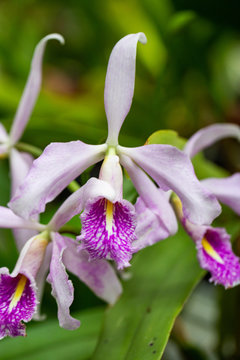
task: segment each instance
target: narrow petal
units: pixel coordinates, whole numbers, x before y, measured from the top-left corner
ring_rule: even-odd
[[[33,165],[21,186],[19,187],[9,205],[15,213],[25,218],[33,217],[33,216],[42,212],[45,210],[45,204],[52,200],[75,178],[83,172],[86,168],[99,161],[103,158],[106,149],[106,145],[89,145],[79,141],[75,141],[67,143],[53,143],[47,146],[42,155],[32,163]]]
[[[74,291],[72,283],[68,278],[65,267],[62,261],[63,254],[66,248],[66,245],[63,238],[60,234],[56,233],[52,233],[53,247],[52,257],[50,265],[50,273],[47,280],[52,286],[52,294],[55,298],[57,302],[58,308],[58,317],[60,326],[69,330],[73,330],[79,327],[80,323],[78,320],[71,317],[69,309],[73,301],[73,293]]]
[[[206,227],[204,234],[196,241],[196,245],[198,252],[198,257],[201,267],[207,270],[211,273],[211,277],[210,281],[212,281],[216,284],[221,284],[227,288],[235,286],[240,283],[240,265],[239,258],[233,253],[230,240],[230,237],[223,228],[218,228]]]
[[[0,226],[1,228],[20,229],[31,229],[41,231],[45,230],[45,226],[38,223],[34,221],[22,219],[22,218],[14,214],[10,209],[6,207],[0,206]]]
[[[147,40],[145,34],[141,33],[127,35],[117,43],[113,49],[109,59],[105,83],[104,101],[106,114],[108,123],[108,136],[107,143],[110,145],[116,145],[118,142],[118,135],[121,128],[122,124],[130,109],[134,92],[135,74],[136,50],[138,41],[144,44]]]
[[[50,222],[48,226],[56,232],[62,226],[66,223],[74,216],[81,213],[85,206],[87,202],[99,197],[103,197],[108,199],[110,202],[115,201],[115,193],[112,187],[107,182],[100,180],[96,178],[90,178],[86,184],[69,196],[57,211]]]
[[[146,171],[157,183],[163,191],[172,190],[179,196],[183,204],[184,215],[189,218],[191,222],[198,224],[210,224],[215,217],[219,215],[220,211],[220,207],[214,195],[208,192],[201,184],[196,177],[192,164],[188,156],[173,146],[167,145],[148,145],[136,148],[127,148],[118,146],[119,152],[128,156]]]
[[[125,200],[112,203],[108,200],[104,198],[100,198],[87,203],[84,211],[81,216],[82,226],[81,236],[77,238],[82,242],[82,248],[86,249],[90,255],[90,259],[113,259],[117,264],[119,270],[127,266],[130,266],[129,262],[132,256],[132,242],[136,239],[135,232],[136,223],[135,222],[135,211],[132,204]]]
[[[10,139],[12,144],[16,143],[20,138],[23,132],[31,114],[35,104],[38,95],[40,90],[42,79],[42,61],[46,43],[50,40],[54,39],[58,41],[63,44],[64,40],[62,36],[58,34],[50,34],[42,39],[38,44],[35,49],[31,65],[31,70],[27,82],[25,86],[24,91],[19,104],[10,133]]]
[[[89,254],[84,250],[77,251],[78,246],[77,242],[70,238],[64,237],[67,247],[64,253],[63,257],[63,261],[68,270],[77,276],[83,282],[99,297],[110,304],[114,304],[120,295],[122,291],[121,283],[119,281],[111,265],[107,261],[103,260],[93,260],[89,262]]]
[[[211,178],[202,180],[201,183],[210,191],[216,196],[219,201],[225,204],[230,207],[239,215],[240,215],[240,173],[238,173],[226,178]]]
[[[159,241],[177,232],[177,222],[175,214],[169,202],[169,198],[168,194],[157,187],[140,167],[135,164],[129,157],[122,155],[121,158],[121,163],[126,169],[133,182],[134,185],[140,196],[135,206],[137,214],[137,222],[136,235],[139,240],[135,241],[133,246],[139,246],[142,248],[148,245],[153,245],[153,239]],[[154,235],[150,238],[150,232]]]
[[[17,276],[8,275],[8,271],[5,267],[0,270],[0,340],[6,336],[16,337],[17,336],[26,336],[25,326],[21,321],[29,322],[32,318],[36,309],[37,301],[35,292],[30,280],[22,274],[18,274]]]
[[[232,137],[237,138],[240,142],[240,126],[233,124],[229,124],[215,124],[204,128],[195,133],[188,141],[185,147],[184,152],[190,157],[192,157],[217,141],[228,137]]]

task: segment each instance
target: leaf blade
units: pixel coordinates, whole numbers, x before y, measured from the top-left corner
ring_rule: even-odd
[[[162,354],[167,342],[172,327],[175,319],[192,290],[204,273],[199,267],[197,261],[193,243],[185,233],[181,229],[180,236],[179,234],[144,250],[136,256],[132,270],[133,274],[132,278],[125,286],[122,298],[113,308],[107,310],[105,314],[103,331],[92,360],[101,360],[107,357],[120,360],[149,359],[159,359]]]

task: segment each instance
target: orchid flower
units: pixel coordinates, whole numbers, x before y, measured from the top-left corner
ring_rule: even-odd
[[[178,197],[174,196],[173,201],[178,216],[187,232],[193,239],[196,244],[198,259],[202,268],[210,271],[211,275],[210,281],[212,281],[216,284],[222,284],[227,288],[232,287],[240,283],[240,267],[239,258],[233,253],[231,245],[230,238],[225,229],[221,228],[215,228],[211,226],[202,226],[191,223],[183,214],[181,202]],[[240,142],[240,127],[233,124],[216,124],[205,128],[194,134],[188,141],[184,150],[189,157],[192,157],[199,152],[216,141],[226,137],[236,137]],[[218,198],[218,200],[232,208],[240,216],[240,172],[233,175],[225,178],[212,178],[201,180],[202,184]]]
[[[0,122],[0,158],[9,157],[10,161],[11,183],[11,192],[12,196],[28,172],[32,164],[34,158],[31,154],[24,152],[18,150],[15,146],[21,138],[32,112],[40,90],[42,79],[42,61],[46,45],[48,41],[53,39],[58,41],[63,44],[64,40],[62,36],[58,34],[50,34],[43,38],[38,44],[35,49],[27,82],[16,113],[9,135],[7,133],[3,125]],[[19,251],[21,249],[27,238],[33,237],[32,236],[37,233],[33,230],[23,230],[18,229],[13,231]]]
[[[166,191],[170,189],[177,193],[182,200],[184,214],[195,224],[209,224],[220,213],[220,207],[215,197],[200,184],[196,177],[190,160],[188,156],[171,145],[149,145],[133,148],[123,147],[118,144],[118,138],[121,127],[130,109],[134,91],[136,51],[138,41],[146,44],[146,36],[142,33],[127,35],[117,43],[112,51],[108,65],[105,85],[104,100],[108,126],[108,136],[106,142],[101,145],[89,145],[79,141],[74,141],[67,143],[53,143],[46,147],[42,155],[35,161],[29,173],[15,194],[9,205],[14,212],[27,219],[44,211],[46,203],[52,200],[74,179],[90,166],[104,159],[100,172],[100,179],[108,182],[116,194],[111,201],[107,193],[105,198],[96,193],[96,198],[87,202],[82,217],[81,247],[87,249],[90,259],[103,258],[115,260],[119,269],[128,266],[133,252],[147,244],[146,237],[143,237],[144,244],[138,242],[136,229],[140,230],[136,223],[135,209],[131,204],[122,198],[122,172],[121,165],[125,166],[144,204],[150,211],[150,217],[154,212],[154,222],[159,222],[163,228],[158,240],[176,232],[177,224],[173,210],[163,195],[159,201],[155,201],[156,187],[152,180],[154,180],[162,190]],[[156,237],[149,242],[158,241]],[[133,243],[139,244],[134,248]]]
[[[66,272],[66,268],[92,289],[97,296],[111,304],[115,302],[121,293],[121,285],[111,265],[104,258],[89,262],[89,257],[85,249],[78,249],[78,243],[69,237],[60,234],[59,229],[71,218],[82,210],[87,200],[94,198],[97,190],[99,195],[105,197],[106,193],[113,198],[114,194],[109,184],[97,179],[90,179],[85,186],[74,193],[62,204],[48,224],[44,225],[34,220],[26,220],[16,215],[8,208],[0,207],[0,227],[16,229],[34,230],[38,233],[27,241],[22,250],[13,272],[9,274],[8,268],[0,268],[0,339],[8,335],[13,337],[25,335],[25,327],[22,321],[27,322],[33,318],[40,319],[38,302],[41,298],[46,275],[49,269],[47,280],[52,285],[52,294],[56,299],[58,307],[58,315],[60,326],[70,330],[76,329],[80,325],[79,321],[70,316],[69,308],[73,301],[73,286]]]

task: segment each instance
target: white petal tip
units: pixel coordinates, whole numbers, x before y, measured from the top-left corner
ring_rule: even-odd
[[[143,43],[141,44],[146,44],[147,43],[147,39],[146,35],[142,32],[140,32],[138,33],[139,37],[139,42]]]
[[[63,45],[65,44],[65,40],[63,36],[57,33],[53,33],[51,34],[50,34],[46,36],[42,39],[42,42],[45,42],[49,40],[57,40]]]

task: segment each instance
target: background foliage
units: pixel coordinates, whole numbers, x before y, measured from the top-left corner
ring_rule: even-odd
[[[173,129],[186,138],[200,128],[215,122],[234,122],[240,124],[240,69],[239,2],[223,0],[202,1],[174,0],[95,0],[67,1],[2,0],[0,6],[0,116],[4,126],[9,129],[27,76],[34,46],[46,33],[59,32],[65,37],[66,45],[62,47],[56,42],[49,43],[45,54],[43,87],[30,122],[23,136],[24,141],[43,148],[50,142],[80,139],[90,143],[101,143],[106,137],[107,129],[103,101],[104,82],[108,58],[112,48],[119,39],[128,33],[144,31],[148,39],[147,45],[138,47],[136,83],[133,105],[121,132],[120,141],[122,145],[134,146],[143,144],[152,132],[161,129]],[[47,320],[40,324],[33,323],[28,326],[28,339],[6,339],[0,343],[0,359],[107,359],[160,359],[175,319],[193,288],[203,275],[196,260],[194,246],[187,236],[181,230],[176,236],[141,252],[135,256],[130,272],[132,277],[129,281],[124,281],[125,293],[114,308],[105,310],[105,306],[83,285],[72,277],[75,287],[75,299],[72,310],[82,322],[81,328],[73,333],[59,329],[56,320],[56,306],[47,285],[43,302],[43,310],[47,315]],[[240,293],[238,288],[226,292],[220,287],[215,288],[207,283],[207,275],[199,284],[176,321],[163,357],[165,359],[240,359],[240,318],[239,305]],[[200,155],[196,161],[196,171],[199,177],[231,173],[240,170],[239,146],[236,141],[228,139],[213,146],[205,153],[209,160],[224,168],[223,171]],[[0,256],[1,265],[13,268],[17,255],[11,232],[1,229]],[[240,237],[239,218],[225,208],[217,224],[226,227],[233,237],[235,251],[240,255]],[[8,162],[0,161],[0,205],[6,205],[9,195]],[[126,183],[126,195],[128,199],[136,199],[136,194],[130,184]],[[68,193],[64,192],[48,209],[47,217]]]

